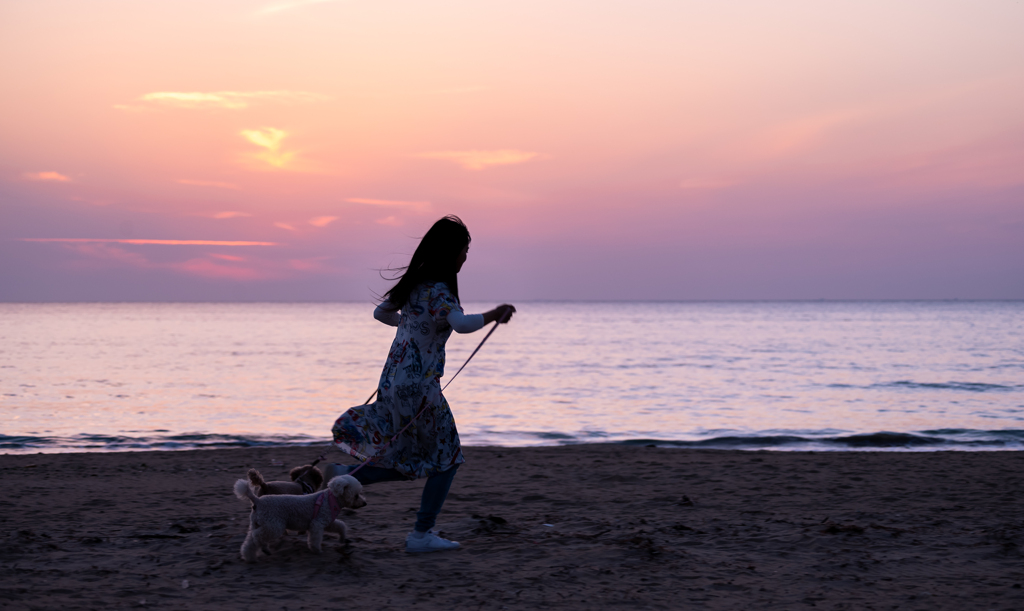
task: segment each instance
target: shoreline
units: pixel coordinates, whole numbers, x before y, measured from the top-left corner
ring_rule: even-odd
[[[610,446],[653,446],[661,448],[758,451],[809,452],[849,452],[1020,451],[1024,450],[1024,431],[1016,429],[977,430],[969,429],[902,432],[884,431],[823,435],[803,432],[799,434],[774,431],[762,433],[736,433],[701,439],[668,439],[653,437],[612,438],[604,441],[582,440],[569,434],[561,434],[558,441],[545,440],[523,443],[495,444],[466,435],[463,439],[463,447],[496,448],[543,448],[585,445]],[[0,455],[212,450],[223,450],[267,448],[332,448],[331,439],[291,435],[285,437],[223,434],[219,433],[182,433],[158,436],[128,437],[122,434],[81,434],[70,437],[44,437],[28,435],[0,435]]]
[[[232,449],[0,455],[0,476],[6,495],[0,502],[0,535],[7,539],[0,551],[0,609],[183,608],[314,609],[330,606],[510,609],[589,609],[603,604],[666,609],[689,605],[715,609],[816,607],[834,609],[894,608],[939,609],[1024,608],[1024,455],[1018,451],[809,452],[655,448],[617,443],[520,448],[464,446],[467,463],[460,469],[437,525],[444,535],[462,542],[461,550],[418,556],[404,553],[404,537],[413,522],[422,482],[382,483],[366,487],[367,508],[342,511],[351,536],[346,546],[326,538],[322,556],[308,551],[304,537],[288,535],[252,565],[237,555],[248,524],[248,505],[234,497],[230,486],[254,466],[268,479],[287,479],[287,469],[311,461],[309,445]],[[327,460],[355,462],[334,451]]]

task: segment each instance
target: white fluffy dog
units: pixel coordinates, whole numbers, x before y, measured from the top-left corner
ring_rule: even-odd
[[[346,475],[332,478],[325,490],[304,495],[278,495],[256,496],[247,480],[238,479],[234,486],[235,494],[241,499],[248,499],[252,504],[249,531],[241,547],[241,557],[248,562],[255,561],[259,550],[269,553],[266,546],[284,536],[286,529],[308,532],[308,547],[319,554],[324,531],[337,532],[343,542],[347,536],[345,523],[336,519],[342,507],[360,508],[367,504],[361,492],[363,487],[354,477]]]

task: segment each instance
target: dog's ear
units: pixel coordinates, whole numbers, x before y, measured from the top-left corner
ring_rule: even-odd
[[[362,485],[353,477],[346,475],[347,479],[344,491],[344,504],[349,507],[356,508],[365,506],[365,500],[361,500]]]
[[[348,476],[337,476],[328,481],[328,487],[335,496],[346,506],[349,499],[349,491],[351,484],[350,480],[355,479]]]
[[[303,465],[305,466],[294,467],[289,473],[291,481],[295,481],[304,475],[308,470],[313,467],[310,465]]]

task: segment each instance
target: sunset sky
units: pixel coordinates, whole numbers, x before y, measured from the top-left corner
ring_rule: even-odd
[[[460,282],[463,300],[800,299],[1024,299],[1024,1],[692,1],[166,0],[0,0],[0,301],[370,300],[388,287],[376,270],[405,263],[423,232],[441,215],[459,214],[474,238]]]

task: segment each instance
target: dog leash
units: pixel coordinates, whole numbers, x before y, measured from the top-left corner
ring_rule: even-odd
[[[469,362],[491,335],[497,328],[499,324],[504,321],[506,317],[503,317],[502,320],[496,322],[463,364],[449,380],[442,389],[442,393],[447,387],[468,364]],[[362,405],[368,405],[378,393],[380,389],[376,389]]]
[[[459,369],[445,385],[442,389],[442,393],[466,366],[473,357],[479,351],[482,346],[503,321],[507,320],[508,314],[499,320],[497,320],[490,330],[485,336]]]
[[[362,463],[347,473],[347,475],[352,475],[370,463],[373,459],[383,455],[384,451],[390,446],[392,442],[403,434],[427,408],[427,397],[424,395],[420,408],[413,418],[395,435],[390,438],[382,447],[376,456],[367,459]]]
[[[361,469],[366,466],[376,458],[383,454],[393,441],[401,436],[418,418],[428,407],[426,403],[428,398],[424,397],[419,410],[414,416],[396,435],[392,436],[376,455],[367,459],[354,469],[349,471],[348,475],[352,475]],[[508,313],[500,319],[497,320],[489,331],[466,360],[463,364],[442,388],[442,393],[467,365],[502,322],[508,319]],[[326,458],[327,453],[334,447],[332,443],[310,466],[313,467]],[[378,394],[379,389],[374,391],[363,405],[367,405]]]

